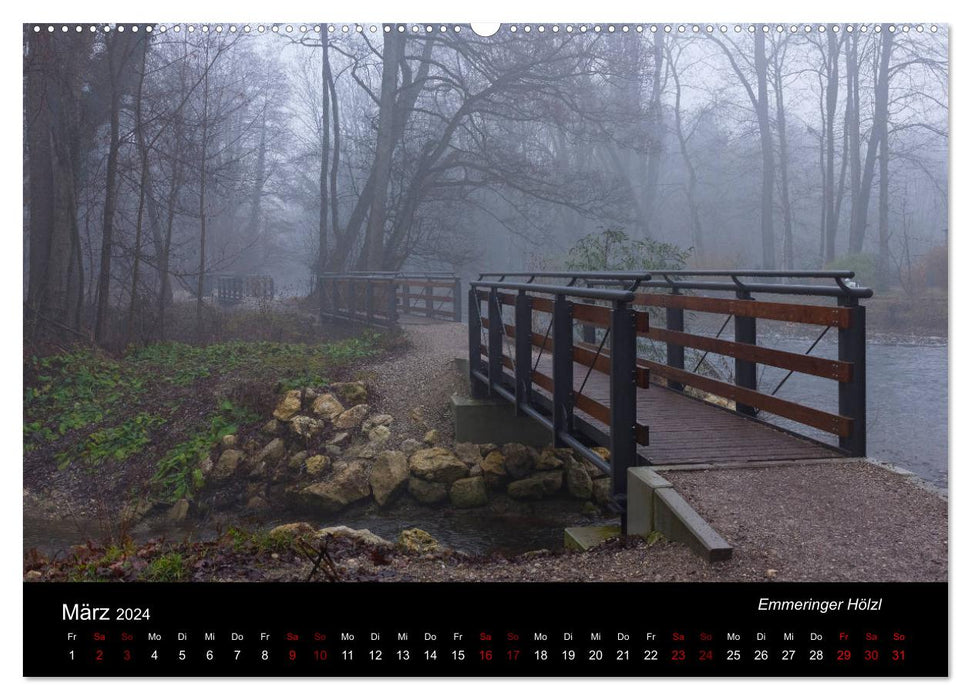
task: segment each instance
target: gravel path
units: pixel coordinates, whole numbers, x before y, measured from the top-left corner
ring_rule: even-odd
[[[453,365],[455,358],[467,356],[467,327],[458,323],[431,323],[418,325],[402,325],[402,331],[412,347],[383,362],[368,368],[377,392],[376,410],[395,416],[395,430],[403,437],[413,437],[420,440],[428,429],[438,429],[442,442],[450,442],[454,434],[449,400],[452,394],[462,387],[462,379]]]
[[[650,546],[642,541],[625,546],[609,543],[586,554],[544,554],[520,557],[511,561],[463,562],[444,568],[440,562],[417,561],[404,565],[399,574],[418,580],[530,581],[947,581],[947,501],[914,485],[910,479],[870,464],[857,461],[820,464],[806,463],[774,468],[667,472],[665,476],[705,519],[736,548],[730,561],[708,565],[681,544],[663,542]]]

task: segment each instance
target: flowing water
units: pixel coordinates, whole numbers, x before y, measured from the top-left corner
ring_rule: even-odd
[[[946,489],[948,482],[948,348],[946,339],[923,339],[918,343],[878,337],[867,339],[867,449],[869,457],[909,470],[938,487]],[[780,398],[792,400],[835,413],[838,405],[836,385],[833,381],[794,373],[776,394]],[[764,341],[768,347],[802,353],[807,350],[812,341],[807,339],[774,338]],[[770,393],[786,375],[785,371],[760,365],[759,389]],[[813,351],[812,355],[836,359],[838,343],[829,333]],[[771,418],[772,422],[832,444],[831,437],[781,419]]]

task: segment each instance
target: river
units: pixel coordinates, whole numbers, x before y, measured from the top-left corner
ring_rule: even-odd
[[[943,489],[948,487],[948,348],[946,339],[924,339],[909,341],[894,337],[872,336],[867,343],[867,424],[868,456],[914,472],[923,479]],[[794,373],[776,395],[831,412],[837,412],[837,391],[833,381]],[[802,353],[808,349],[812,339],[775,337],[760,339],[760,344],[779,349]],[[761,391],[772,391],[787,372],[775,368],[760,366],[759,387]],[[838,355],[835,334],[829,333],[813,350],[813,355],[835,359]],[[811,430],[784,420],[772,418],[773,422],[806,435]],[[811,436],[832,443],[836,441],[829,436],[812,430]]]

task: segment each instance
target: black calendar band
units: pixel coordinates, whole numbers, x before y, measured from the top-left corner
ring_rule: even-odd
[[[487,677],[542,676],[947,676],[947,583],[835,584],[555,584],[359,583],[337,584],[30,584],[25,584],[25,676],[464,676]]]

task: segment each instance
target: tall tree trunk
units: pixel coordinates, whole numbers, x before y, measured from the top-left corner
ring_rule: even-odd
[[[333,152],[330,174],[330,191],[329,204],[331,211],[332,229],[335,240],[339,236],[340,226],[339,228],[338,176],[341,150],[339,112],[337,94],[333,76],[328,64],[328,74],[327,78],[332,112]]]
[[[117,168],[120,145],[119,130],[121,91],[121,72],[123,41],[111,32],[105,35],[109,88],[109,137],[105,184],[105,201],[103,211],[103,222],[98,284],[95,329],[95,341],[101,345],[106,339],[110,297],[110,277],[117,189]]]
[[[869,203],[873,182],[877,151],[882,139],[886,136],[889,105],[889,88],[890,60],[893,48],[893,33],[889,31],[889,25],[883,25],[881,35],[881,49],[874,96],[874,115],[862,173],[859,197],[859,206],[851,224],[849,244],[849,253],[861,253],[867,224]]]
[[[660,167],[663,149],[663,113],[661,97],[664,75],[665,35],[662,31],[654,34],[653,59],[653,76],[650,108],[649,112],[650,126],[650,139],[645,188],[644,189],[644,208],[649,232],[653,230],[660,173]]]
[[[850,217],[851,227],[859,215],[861,179],[860,132],[859,60],[858,53],[858,35],[855,33],[846,37],[847,46],[846,55],[846,82],[847,86],[845,131],[850,169]],[[844,156],[844,167],[848,157]]]
[[[26,98],[26,131],[28,158],[29,198],[29,256],[27,305],[36,315],[49,313],[47,296],[49,277],[49,264],[52,248],[55,203],[52,134],[52,110],[50,102],[48,69],[55,61],[51,36],[47,32],[28,33],[28,50],[25,58]]]
[[[877,277],[876,283],[883,289],[889,286],[889,262],[890,258],[889,243],[889,148],[887,129],[887,120],[883,120],[879,136],[880,142],[879,164],[880,174],[878,209],[879,247],[876,273]]]
[[[668,52],[668,64],[675,87],[674,117],[675,121],[675,129],[679,144],[680,152],[689,177],[686,187],[686,196],[689,212],[692,245],[695,257],[703,262],[705,254],[703,233],[696,197],[697,177],[694,165],[689,155],[687,139],[684,130],[681,103],[681,85],[677,67],[669,49]]]
[[[824,262],[829,263],[835,258],[836,220],[835,153],[835,118],[839,89],[839,46],[836,36],[833,32],[827,32],[827,52],[826,56],[827,72],[826,99],[826,119],[825,126],[826,152],[824,186],[824,201],[826,206]]]
[[[187,41],[183,38],[183,50],[179,76],[180,102],[173,116],[173,152],[171,156],[172,168],[166,203],[166,223],[158,261],[159,285],[157,302],[159,330],[159,340],[164,342],[165,332],[166,309],[173,299],[170,274],[171,249],[175,218],[182,185],[183,163],[182,151],[183,141],[183,111],[188,92],[186,77],[186,66],[188,55]]]
[[[146,197],[146,190],[148,175],[148,150],[144,135],[144,128],[142,122],[142,94],[144,82],[148,44],[147,37],[143,36],[141,40],[142,46],[142,57],[135,102],[135,135],[140,161],[139,198],[137,210],[130,302],[127,320],[125,326],[125,347],[130,343],[137,305],[141,251],[142,229]]]
[[[368,217],[365,241],[365,250],[362,259],[364,269],[381,270],[384,257],[384,234],[387,211],[387,199],[395,141],[393,127],[397,87],[397,80],[400,64],[403,59],[405,38],[396,32],[390,32],[385,34],[377,136],[375,156],[373,168],[375,179]]]
[[[328,168],[330,157],[329,151],[330,145],[330,84],[331,72],[329,59],[328,30],[327,26],[321,24],[321,95],[320,140],[321,154],[319,172],[319,190],[320,202],[319,211],[318,252],[317,271],[320,276],[327,270],[327,235],[329,208]],[[318,284],[318,291],[321,305],[324,298],[324,289],[322,284]]]
[[[774,86],[776,113],[776,121],[779,144],[779,164],[784,232],[783,237],[783,269],[794,269],[793,234],[792,212],[789,189],[788,156],[788,145],[786,127],[786,116],[783,95],[782,67],[784,54],[780,57],[781,46],[777,46],[774,55]]]
[[[767,80],[767,65],[764,32],[755,31],[755,65],[758,88],[757,113],[760,135],[762,158],[761,228],[762,240],[762,264],[764,269],[772,269],[776,268],[775,255],[775,245],[773,221],[773,208],[774,170],[773,145],[770,125]]]
[[[207,221],[206,204],[206,175],[208,135],[209,69],[209,45],[207,40],[206,44],[205,57],[206,72],[203,79],[203,111],[201,129],[200,182],[199,199],[200,235],[199,269],[197,285],[196,316],[196,333],[199,340],[203,340],[203,321],[202,317],[205,275],[206,267],[206,225]]]

